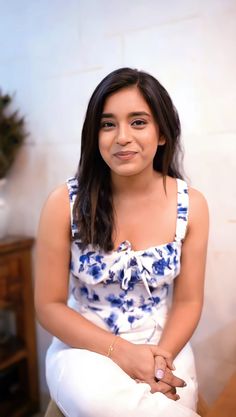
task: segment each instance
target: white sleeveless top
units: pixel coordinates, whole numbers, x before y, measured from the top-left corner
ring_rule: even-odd
[[[68,302],[69,306],[85,316],[89,313],[90,320],[94,318],[94,323],[99,318],[108,330],[117,335],[135,329],[141,329],[147,318],[153,313],[159,318],[161,327],[163,327],[163,320],[165,320],[168,308],[168,298],[169,286],[180,272],[180,263],[182,242],[185,236],[187,227],[189,202],[187,185],[185,181],[177,179],[177,188],[178,192],[176,232],[174,241],[138,251],[133,250],[129,241],[123,241],[115,251],[105,252],[89,244],[82,252],[80,242],[74,238],[78,228],[73,220],[73,206],[78,190],[78,183],[75,177],[68,179],[67,184],[69,193],[71,212],[71,228],[73,240],[71,246],[70,281],[70,294]]]

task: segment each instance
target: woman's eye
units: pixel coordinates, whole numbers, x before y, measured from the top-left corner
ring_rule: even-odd
[[[114,126],[114,123],[110,122],[102,122],[100,126],[100,128],[103,128],[108,129]]]
[[[134,120],[132,123],[132,125],[140,127],[139,126],[141,127],[145,125],[146,123],[146,121],[138,119],[139,120]]]

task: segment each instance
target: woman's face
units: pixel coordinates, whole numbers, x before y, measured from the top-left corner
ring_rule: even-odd
[[[129,176],[138,174],[145,170],[153,170],[153,160],[157,150],[158,145],[165,144],[165,139],[159,135],[159,129],[154,119],[150,109],[137,87],[127,87],[109,96],[105,102],[101,119],[99,135],[99,149],[102,157],[111,170],[113,174],[124,176]]]

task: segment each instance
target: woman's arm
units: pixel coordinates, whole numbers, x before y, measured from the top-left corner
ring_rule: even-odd
[[[70,251],[70,212],[68,192],[65,184],[54,191],[49,197],[42,211],[39,227],[37,240],[36,259],[35,304],[37,316],[40,323],[46,330],[71,346],[85,348],[105,355],[111,342],[112,334],[98,327],[67,306],[69,275]]]
[[[72,347],[90,350],[106,356],[114,339],[113,334],[97,326],[66,305],[67,304],[69,277],[70,249],[70,210],[67,186],[61,186],[50,195],[43,209],[40,221],[37,242],[35,296],[35,304],[38,320],[45,329]],[[155,355],[171,356],[157,346],[151,345],[135,345],[118,337],[111,358],[129,375],[135,379],[144,380],[150,384],[153,392],[159,390],[154,377],[154,359]],[[183,381],[171,375],[173,386],[183,386]]]
[[[175,357],[191,337],[198,323],[201,313],[203,301],[204,281],[207,247],[209,223],[208,213],[208,209],[206,201],[202,194],[196,190],[190,188],[189,193],[189,221],[187,234],[182,247],[181,266],[181,271],[179,276],[175,279],[172,306],[162,335],[158,345],[171,353]]]

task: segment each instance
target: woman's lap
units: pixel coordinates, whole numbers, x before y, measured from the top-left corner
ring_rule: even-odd
[[[188,365],[191,369],[191,356],[186,346],[187,351],[182,353],[182,357],[177,358],[175,362],[176,368],[175,374],[184,378],[187,383],[187,387],[179,390],[181,398],[177,403],[169,399],[160,393],[151,394],[149,385],[144,383],[137,383],[132,379],[110,359],[102,355],[85,350],[71,348],[59,341],[51,346],[48,350],[46,364],[47,380],[51,396],[65,415],[69,417],[110,417],[111,415],[115,417],[138,417],[156,417],[168,412],[168,417],[194,417],[198,415],[191,410],[195,405],[196,389],[196,384],[191,371],[189,378],[188,371]],[[186,358],[184,369],[180,370],[184,358]],[[184,404],[187,408],[180,404]]]

